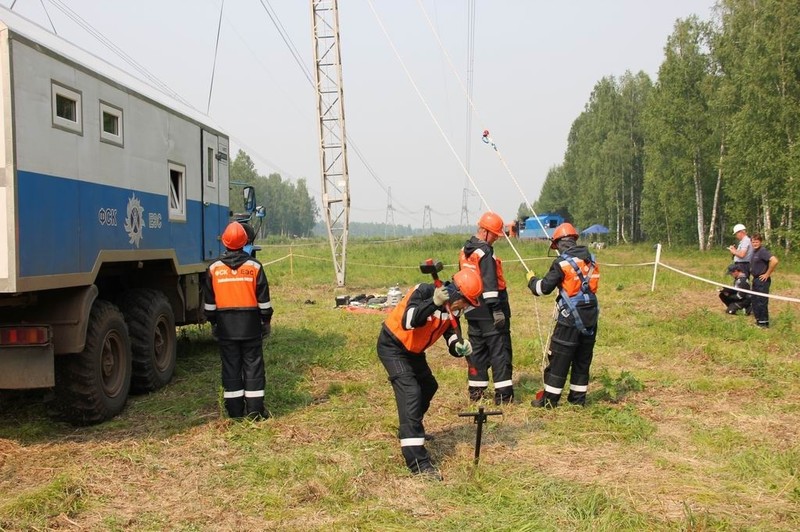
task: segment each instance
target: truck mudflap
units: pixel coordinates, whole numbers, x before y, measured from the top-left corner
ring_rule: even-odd
[[[51,387],[55,385],[54,364],[54,354],[53,343],[39,346],[12,347],[0,349],[0,389],[26,389]]]

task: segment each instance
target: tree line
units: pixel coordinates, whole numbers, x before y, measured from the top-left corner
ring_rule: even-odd
[[[596,84],[582,113],[573,121],[563,162],[549,171],[533,209],[538,213],[559,211],[581,228],[598,222],[609,227],[617,242],[660,241],[669,244],[693,244],[703,250],[730,238],[730,228],[736,223],[744,223],[750,232],[761,231],[770,242],[782,245],[787,254],[799,234],[793,219],[799,197],[800,153],[797,143],[800,126],[800,2],[793,0],[718,0],[712,21],[704,21],[694,16],[677,21],[664,49],[664,58],[654,82],[645,72],[603,78]],[[522,206],[519,215],[528,210]]]
[[[255,186],[257,202],[265,207],[266,213],[259,238],[269,235],[278,235],[288,237],[306,237],[312,234],[319,212],[316,202],[310,195],[304,178],[298,179],[296,183],[281,178],[277,172],[266,176],[259,175],[251,158],[240,149],[229,168],[229,178],[232,183]]]

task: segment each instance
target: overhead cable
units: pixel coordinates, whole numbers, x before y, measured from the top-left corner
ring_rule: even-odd
[[[215,73],[216,67],[216,63],[218,52],[222,21],[224,6],[224,0],[222,0],[220,8],[220,12],[214,54],[210,84],[209,90],[207,107],[206,114],[210,113],[210,109]]]
[[[473,111],[480,120],[480,116],[474,103],[471,96],[471,89],[467,89],[463,83],[433,24],[424,7],[421,0],[417,0],[419,6],[422,11],[429,26],[452,70]],[[489,136],[488,130],[484,125],[483,129],[484,133],[483,138],[484,142],[491,141],[491,146],[514,183],[525,201],[526,205],[533,214],[539,224],[545,235],[549,238],[549,233],[534,210],[518,181],[509,167],[496,145]]]

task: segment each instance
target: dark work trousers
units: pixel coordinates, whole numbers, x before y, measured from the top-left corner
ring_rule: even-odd
[[[513,356],[510,331],[510,319],[507,315],[505,326],[500,330],[496,330],[491,320],[468,320],[469,327],[468,332],[473,351],[471,358],[472,366],[468,371],[468,388],[471,401],[477,401],[482,399],[489,384],[489,369],[491,368],[494,385],[494,396],[496,404],[513,401],[513,391],[512,370]]]
[[[737,291],[726,288],[719,292],[719,298],[726,306],[726,312],[729,314],[734,314],[739,310],[744,309],[749,314],[751,307],[751,300],[749,294],[743,300]]]
[[[585,404],[589,380],[589,373],[597,332],[597,326],[594,330],[594,334],[590,336],[582,335],[576,328],[557,323],[552,334],[548,354],[548,364],[544,372],[544,380],[545,388],[544,399],[554,406],[558,403],[565,385],[568,372],[570,376],[570,389],[567,400],[571,403],[581,405]]]
[[[395,348],[386,348],[386,333],[382,332],[378,340],[378,355],[388,374],[388,379],[394,391],[399,421],[399,436],[402,453],[407,465],[412,472],[417,473],[430,463],[430,457],[425,446],[425,434],[423,419],[438,388],[438,384],[429,367],[424,354],[418,355]]]
[[[763,327],[769,327],[769,318],[768,305],[769,299],[766,297],[753,295],[752,298],[752,309],[757,325]],[[753,291],[765,294],[769,294],[771,282],[771,278],[765,281],[761,281],[758,277],[754,277],[752,286]]]
[[[237,340],[219,339],[220,352],[222,363],[222,381],[224,393],[224,401],[226,410],[230,418],[240,418],[246,415],[264,415],[264,403],[265,373],[262,344],[261,338],[247,340]]]

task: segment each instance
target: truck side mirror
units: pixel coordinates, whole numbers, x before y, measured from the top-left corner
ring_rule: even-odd
[[[255,190],[253,186],[246,186],[243,188],[244,210],[249,213],[254,212],[256,206],[255,205],[256,197]]]

